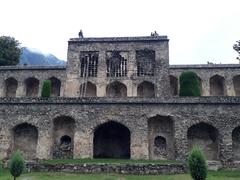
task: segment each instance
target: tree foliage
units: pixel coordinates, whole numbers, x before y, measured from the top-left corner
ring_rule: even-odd
[[[22,155],[19,150],[15,152],[12,156],[10,162],[10,172],[11,174],[14,178],[14,180],[22,174],[25,168],[25,161]]]
[[[41,93],[41,97],[50,97],[51,93],[51,81],[49,80],[45,80],[43,83],[42,92]]]
[[[15,38],[7,36],[1,36],[0,39],[0,66],[13,65],[15,65],[19,63],[20,58],[22,51],[19,41],[15,40]]]
[[[3,171],[3,162],[4,161],[0,160],[0,177],[2,175]]]
[[[235,41],[237,42],[233,45],[233,48],[236,52],[237,50],[237,52],[239,56],[239,57],[236,58],[239,60],[240,60],[240,39],[239,41]]]
[[[203,153],[201,149],[197,147],[194,147],[190,153],[188,157],[188,166],[190,171],[191,177],[195,180],[205,180],[207,176],[207,166],[205,158]]]
[[[196,73],[191,71],[185,71],[187,72],[183,72],[180,77],[180,96],[201,96],[200,88],[200,84],[199,79]]]

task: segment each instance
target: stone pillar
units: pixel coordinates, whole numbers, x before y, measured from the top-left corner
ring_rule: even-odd
[[[63,80],[61,80],[60,94],[60,97],[63,97],[64,96],[65,88],[64,90],[65,86],[65,81]]]
[[[169,92],[170,87],[169,70],[169,52],[168,41],[163,41],[165,42],[161,42],[161,43],[157,49],[155,49],[155,64],[156,62],[155,74],[154,74],[156,81],[155,88],[156,86],[156,97],[169,97],[170,95],[170,90]]]
[[[131,144],[130,148],[131,154],[131,159],[149,159],[148,141],[148,133],[147,129],[139,129],[131,132]]]
[[[26,95],[26,90],[24,81],[20,81],[19,80],[17,89],[16,93],[16,97],[25,97]]]
[[[50,159],[52,158],[51,155],[52,142],[52,138],[50,132],[47,130],[39,130],[38,135],[38,139],[37,150],[36,157],[39,159]]]
[[[0,97],[5,97],[5,83],[2,79],[0,82],[0,88],[1,86],[0,91]]]
[[[232,138],[232,134],[231,130],[227,131],[229,130],[222,130],[222,132],[226,132],[221,136],[223,137],[219,137],[219,158],[221,161],[223,165],[223,166],[228,167],[230,166],[228,165],[232,162],[233,158],[233,154],[232,143],[233,143]]]
[[[65,87],[64,96],[67,97],[77,97],[79,96],[80,84],[79,79],[78,81],[78,76],[73,74],[68,74],[67,77],[67,79],[65,83]]]
[[[82,131],[76,131],[74,137],[74,159],[87,158],[91,158],[94,156],[92,155],[93,149],[91,147],[92,141],[88,132]]]
[[[210,96],[210,89],[209,78],[206,78],[202,79],[202,96]]]
[[[133,97],[137,97],[137,90],[138,84],[133,82],[132,85],[132,95]]]
[[[225,81],[226,93],[227,96],[235,96],[235,92],[234,88],[233,79],[232,77],[226,77]]]
[[[43,86],[44,80],[40,80],[39,78],[39,82],[38,93],[37,97],[41,97],[42,88]]]
[[[104,51],[99,51],[98,68],[98,75],[97,73],[98,78],[97,91],[97,95],[98,97],[102,97],[106,96],[106,89],[107,83],[106,85],[107,74],[106,57],[106,52]]]
[[[10,154],[7,153],[10,153],[11,145],[13,139],[10,138],[12,138],[11,133],[11,131],[3,128],[1,129],[0,127],[0,157],[1,159],[8,158],[9,158]]]

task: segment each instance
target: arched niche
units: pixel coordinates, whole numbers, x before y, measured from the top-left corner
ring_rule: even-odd
[[[61,81],[57,78],[56,77],[52,77],[48,79],[51,81],[51,97],[56,97],[60,96],[61,85]]]
[[[114,82],[109,84],[106,89],[106,95],[109,97],[117,97],[115,98],[127,97],[127,88],[123,83],[116,81]]]
[[[170,80],[170,88],[171,88],[170,92],[172,96],[174,96],[178,95],[178,78],[174,76],[171,75],[169,76]]]
[[[97,89],[96,85],[90,82],[87,82],[80,85],[80,97],[96,97],[97,95]]]
[[[26,96],[29,97],[34,97],[38,96],[39,88],[39,80],[35,78],[31,77],[32,78],[29,78],[25,80],[25,84]]]
[[[12,77],[11,77],[5,80],[5,96],[8,97],[16,97],[16,93],[18,85],[18,83],[16,79]]]
[[[226,95],[225,85],[225,81],[224,77],[217,75],[215,75],[211,77],[209,82],[210,84],[210,95],[213,96],[222,96]]]
[[[235,94],[236,96],[240,96],[240,75],[235,76],[233,78],[233,82]]]
[[[155,97],[155,87],[153,83],[146,81],[143,82],[138,85],[137,92],[137,96],[140,97]]]

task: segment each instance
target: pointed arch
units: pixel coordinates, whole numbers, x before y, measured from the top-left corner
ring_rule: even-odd
[[[4,88],[5,93],[5,97],[16,97],[16,93],[18,85],[18,81],[14,78],[12,77],[10,77],[6,79],[5,82],[5,90]]]
[[[240,96],[240,75],[235,76],[233,78],[233,82],[235,94],[236,96]]]
[[[232,132],[232,140],[233,144],[232,142],[233,157],[234,160],[240,160],[240,126],[236,127]]]
[[[89,82],[84,83],[80,85],[80,97],[96,97],[97,95],[97,89],[96,85],[88,81]]]
[[[118,98],[123,97],[127,97],[127,89],[126,85],[125,85],[122,83],[118,81],[116,81],[111,83],[107,86],[106,91],[106,95],[109,97],[116,97]]]
[[[210,95],[213,96],[222,96],[226,95],[225,82],[225,81],[224,77],[223,77],[219,75],[215,75],[211,77],[209,81],[210,85]]]
[[[52,77],[48,79],[51,81],[51,97],[56,97],[60,96],[61,85],[61,81],[57,78],[56,77]]]
[[[27,78],[25,81],[25,85],[26,95],[28,97],[34,97],[38,96],[39,88],[39,80],[33,77],[29,77],[31,78]]]
[[[200,147],[203,151],[207,160],[218,160],[219,148],[219,133],[217,129],[211,125],[203,122],[199,123],[190,127],[187,132],[187,136],[188,140],[189,151],[195,146],[196,146]]]
[[[23,123],[18,125],[13,128],[13,151],[20,150],[22,153],[23,151],[23,156],[27,159],[34,159],[36,158],[36,154],[38,139],[38,131],[37,127],[27,123]]]
[[[99,125],[95,130],[94,133],[93,145],[94,143],[93,154],[94,158],[114,158],[129,159],[130,157],[130,130],[125,126],[119,123],[112,121]]]
[[[174,96],[178,95],[178,78],[172,75],[169,76],[170,80],[170,85],[171,91],[171,95]]]
[[[148,81],[144,81],[138,85],[137,92],[137,96],[140,97],[155,97],[155,88],[154,84]]]
[[[53,135],[52,133],[53,140],[52,155],[53,159],[63,159],[67,158],[69,159],[73,158],[74,139],[75,131],[75,121],[73,118],[66,116],[59,116],[53,120]]]

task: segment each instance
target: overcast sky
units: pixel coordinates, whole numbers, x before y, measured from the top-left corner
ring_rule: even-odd
[[[85,37],[100,37],[123,36],[146,36],[156,30],[161,35],[167,35],[170,40],[170,64],[204,64],[208,61],[215,63],[239,63],[236,59],[237,54],[232,48],[235,41],[240,40],[240,0],[0,0],[0,36],[5,35],[14,37],[21,42],[23,46],[34,48],[46,53],[51,53],[61,59],[66,60],[67,54],[67,41],[71,38],[76,37],[80,29],[82,29]]]

